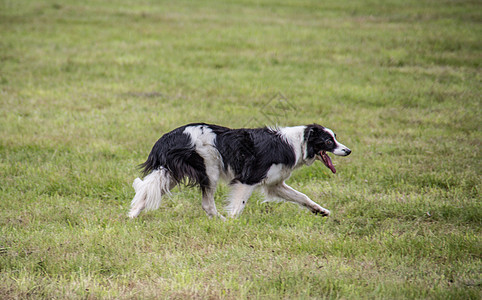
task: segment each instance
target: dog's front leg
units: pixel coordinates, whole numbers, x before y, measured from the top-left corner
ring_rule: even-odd
[[[254,190],[256,186],[255,185],[251,185],[239,183],[235,183],[231,185],[231,192],[226,209],[228,212],[228,216],[234,218],[238,216],[243,210],[249,198]]]
[[[330,216],[330,211],[322,207],[310,199],[309,197],[302,193],[295,190],[284,183],[274,186],[268,188],[268,192],[273,195],[280,198],[284,199],[288,201],[296,203],[306,207],[316,214],[320,214],[324,216]]]

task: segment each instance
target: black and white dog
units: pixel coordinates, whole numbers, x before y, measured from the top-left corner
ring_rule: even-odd
[[[162,196],[168,193],[179,183],[186,179],[190,184],[199,186],[202,193],[202,206],[209,217],[215,216],[224,219],[218,212],[215,205],[214,196],[218,180],[223,179],[230,183],[231,192],[226,209],[230,217],[236,217],[242,212],[248,199],[256,187],[261,187],[268,201],[274,198],[290,201],[308,208],[313,212],[328,216],[330,211],[322,207],[303,194],[284,184],[294,169],[303,165],[310,165],[317,159],[321,161],[335,174],[336,170],[326,152],[331,152],[344,157],[350,154],[351,150],[337,141],[336,136],[331,130],[316,124],[304,126],[277,128],[231,129],[221,126],[198,123],[183,126],[163,135],[155,144],[146,162],[140,165],[145,176],[144,181],[137,177],[133,184],[136,194],[132,201],[129,217],[137,217],[142,210],[150,210],[159,208]]]

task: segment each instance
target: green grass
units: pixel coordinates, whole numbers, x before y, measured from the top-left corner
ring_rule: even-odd
[[[440,299],[481,299],[481,177],[481,5],[476,1],[288,1],[138,1],[48,1],[4,0],[0,2],[0,250],[0,299],[46,298],[125,299],[166,298],[271,298],[396,299],[417,298]],[[265,125],[296,125],[316,122],[336,130],[339,140],[354,151],[348,158],[333,158],[338,171],[335,176],[319,163],[296,171],[288,183],[333,212],[329,218],[321,218],[288,203],[261,203],[262,197],[256,193],[239,219],[224,222],[207,219],[201,207],[199,191],[187,188],[175,189],[172,197],[164,199],[160,209],[130,220],[126,216],[134,192],[130,184],[138,174],[135,166],[145,160],[154,142],[164,133],[186,123],[203,121],[233,127]],[[221,185],[215,198],[221,208],[229,189]],[[296,110],[281,106],[283,95]]]

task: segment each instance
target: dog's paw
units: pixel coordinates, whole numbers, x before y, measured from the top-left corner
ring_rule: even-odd
[[[312,208],[312,212],[316,214],[321,214],[323,216],[328,217],[330,215],[330,211],[320,206],[317,206]]]
[[[132,219],[136,218],[140,213],[140,211],[135,210],[131,210],[128,214],[127,216]]]

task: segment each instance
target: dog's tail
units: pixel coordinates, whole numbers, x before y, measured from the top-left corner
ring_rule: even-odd
[[[133,183],[133,187],[136,193],[131,203],[131,209],[128,215],[129,217],[133,218],[137,217],[142,210],[154,210],[159,208],[161,201],[162,195],[166,194],[170,194],[170,190],[175,184],[175,182],[167,169],[162,167],[153,171],[142,180],[140,178],[136,178]]]

